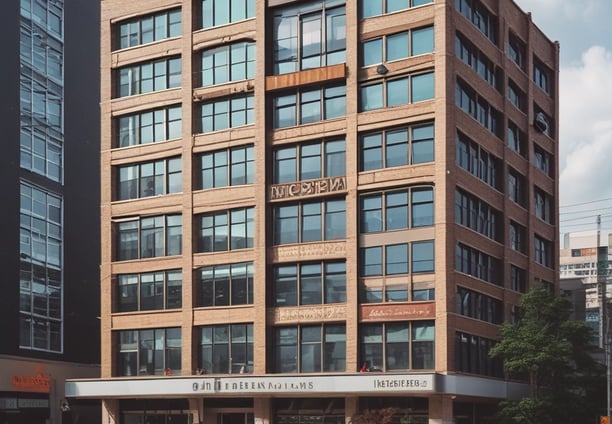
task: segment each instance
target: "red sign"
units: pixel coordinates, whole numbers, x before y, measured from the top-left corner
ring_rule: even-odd
[[[44,373],[44,365],[38,365],[36,369],[36,373],[34,376],[20,375],[14,375],[12,379],[12,386],[14,390],[22,391],[48,393],[50,392],[51,378],[50,374]]]

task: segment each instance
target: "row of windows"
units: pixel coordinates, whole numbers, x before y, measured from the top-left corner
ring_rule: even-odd
[[[432,123],[423,125],[415,125],[365,134],[360,137],[360,171],[366,171],[377,169],[431,162],[434,160],[434,127]]]
[[[413,273],[425,273],[434,272],[434,240],[425,240],[408,243],[392,244],[381,246],[364,247],[360,249],[360,276],[364,277],[385,276]]]
[[[146,111],[122,116],[117,119],[118,130],[117,131],[117,147],[124,147],[163,141],[180,138],[182,129],[182,110],[180,106],[171,106],[169,107]]]
[[[346,114],[346,87],[344,85],[311,89],[302,88],[293,93],[279,95],[273,98],[273,128],[283,128],[298,125],[302,125],[335,118],[341,117]]]
[[[292,203],[274,207],[272,211],[273,216],[274,244],[278,245],[329,240],[340,240],[346,238],[346,212],[344,199],[329,199],[325,200]],[[116,222],[117,242],[116,257],[118,261],[176,255],[181,254],[182,230],[182,219],[180,215],[163,215]],[[203,214],[198,217],[198,252],[213,252],[252,248],[254,244],[254,207],[225,210]],[[429,189],[413,192],[411,209],[414,216],[412,225],[432,222],[433,210],[433,200]],[[414,242],[412,250],[412,272],[433,272],[433,242]],[[386,259],[396,270],[401,262],[407,273],[408,259],[408,244],[386,246]],[[382,246],[367,248],[367,275],[382,275]],[[387,211],[386,218],[390,224],[397,217],[407,223],[407,204],[394,211]]]
[[[435,347],[434,339],[435,329],[433,321],[408,321],[404,322],[364,324],[360,327],[360,361],[369,371],[386,371],[420,369],[433,369],[435,365],[434,357]],[[271,373],[346,372],[346,326],[342,324],[318,324],[279,327],[271,330],[273,343]],[[142,330],[125,330],[117,332],[118,340],[117,376],[162,375],[169,370],[174,373],[181,372],[181,328],[161,328]],[[254,341],[253,323],[240,323],[199,327],[197,361],[199,373],[252,373],[254,361],[253,345]]]
[[[508,39],[508,56],[519,68],[525,72],[527,68],[527,50],[526,43],[521,40],[516,34],[510,32]],[[552,77],[552,70],[535,57],[533,58],[533,82],[548,95],[552,95],[552,89],[551,85]]]
[[[219,306],[231,306],[253,304],[253,289],[254,267],[252,262],[206,266],[199,269],[200,284],[199,285],[197,305],[202,307]]]
[[[499,241],[503,241],[503,234],[500,230],[500,226],[502,219],[501,213],[479,198],[460,189],[456,189],[455,198],[455,221],[459,224],[472,229],[485,236],[493,240]]]
[[[396,12],[410,8],[432,3],[434,0],[360,0],[360,10],[362,19]]]
[[[478,75],[492,86],[499,90],[499,85],[501,80],[500,76],[501,72],[489,58],[462,34],[457,31],[455,41],[455,55],[475,71]]]
[[[434,51],[434,31],[433,26],[429,26],[399,33],[389,34],[378,38],[367,40],[362,43],[362,60],[363,66],[368,66],[401,59],[432,52]]]
[[[277,184],[326,177],[342,176],[346,174],[345,167],[345,140],[324,140],[316,143],[305,143],[277,148],[273,154],[274,167],[273,176],[273,183]]]
[[[128,96],[172,88],[180,87],[181,83],[181,57],[171,57],[127,66],[119,69],[118,97]]]
[[[275,9],[273,13],[273,71],[275,75],[282,74],[336,64],[345,62],[346,44],[346,22],[344,0],[316,0],[307,2],[292,6]]]
[[[147,217],[135,220],[131,220],[117,223],[117,249],[116,254],[118,260],[126,260],[144,258],[148,258],[181,254],[182,248],[182,219],[180,215],[168,215],[162,216]]]
[[[346,235],[346,208],[344,199],[330,199],[317,201],[301,202],[273,207],[274,233],[273,241],[276,245],[311,242],[315,241],[344,239]]]
[[[182,167],[180,158],[172,158],[138,164],[122,166],[118,167],[118,200],[132,199],[181,192],[182,190]]]
[[[479,0],[455,0],[455,6],[457,11],[458,11],[478,28],[492,43],[497,44],[497,25],[498,27],[497,17],[490,12]]]
[[[501,139],[500,132],[502,125],[502,116],[500,112],[489,104],[485,99],[480,96],[466,83],[458,79],[456,85],[455,97],[456,105],[479,122],[484,127]]]
[[[434,219],[434,208],[433,187],[413,187],[412,188],[365,195],[360,198],[361,213],[360,218],[360,229],[361,233],[389,231],[433,225]]]
[[[496,377],[503,377],[503,370],[502,361],[498,358],[493,358],[489,357],[489,351],[496,343],[496,341],[482,337],[461,332],[457,332],[455,346],[455,367],[457,371]]]
[[[209,49],[202,52],[202,86],[207,86],[229,82],[255,78],[255,42],[240,42]]]
[[[116,308],[118,312],[170,309],[181,308],[182,304],[182,272],[179,270],[169,270],[156,272],[136,274],[122,274],[117,276],[117,284],[118,288]]]
[[[157,41],[172,37],[180,36],[182,32],[181,25],[181,9],[171,9],[173,10],[163,11],[152,15],[142,16],[118,23],[118,48],[122,49],[132,47]]]
[[[500,324],[503,320],[503,305],[502,301],[490,297],[481,293],[470,290],[463,287],[457,286],[456,303],[456,312],[461,315],[473,318],[495,324]]]
[[[500,159],[487,151],[478,144],[457,130],[456,147],[456,161],[459,166],[465,170],[483,181],[495,189],[500,190],[502,186],[502,164]]]
[[[275,265],[270,270],[271,281],[270,305],[277,307],[332,304],[346,302],[346,263],[337,261],[325,261]],[[135,274],[119,274],[116,280],[117,288],[113,310],[119,312],[171,309],[182,308],[182,274],[180,269]],[[254,287],[254,266],[252,262],[237,263],[206,266],[197,269],[195,307],[221,307],[247,305],[253,305]],[[421,284],[411,285],[403,279],[394,279],[390,278],[384,281],[374,279],[361,281],[360,303],[373,303],[406,301],[429,301],[435,298],[434,289]],[[54,316],[59,318],[59,290],[48,290],[56,295],[56,306],[50,301],[50,310],[55,312]],[[44,281],[45,275],[35,268],[34,278]],[[59,282],[48,282],[54,285],[59,288]],[[34,310],[39,307],[34,299]],[[30,305],[30,301],[21,303]],[[45,305],[43,315],[47,313]],[[29,307],[21,310],[29,311]]]
[[[496,285],[501,285],[500,279],[502,264],[501,260],[472,247],[457,242],[456,251],[455,267],[456,271],[461,272]]]
[[[360,294],[360,303],[367,303],[401,302],[412,301],[428,301],[435,300],[435,288],[424,288],[418,285],[414,285],[411,291],[408,283],[404,279],[397,281],[394,279],[390,278],[385,280],[369,279],[363,279]]]
[[[275,266],[272,272],[273,296],[273,305],[278,306],[292,306],[315,305],[346,302],[346,266],[344,262],[325,262],[321,263],[306,263]]]
[[[360,136],[361,158],[360,171],[366,171],[388,167],[431,162],[434,158],[433,124],[417,125],[368,133]],[[280,147],[273,151],[273,183],[278,184],[303,180],[345,175],[345,140],[323,140]],[[126,165],[117,167],[118,200],[181,192],[181,158],[172,159]],[[198,156],[201,174],[196,183],[198,188],[204,189],[237,185],[252,184],[254,180],[254,149],[252,145],[248,145],[204,153]],[[149,142],[163,138],[168,131],[177,133],[180,120],[168,121],[170,115],[177,112],[176,107],[123,117],[119,120],[121,146]]]
[[[359,111],[367,111],[414,103],[434,98],[434,72],[424,73],[390,78],[386,78],[376,81],[363,84],[360,88],[360,96]]]

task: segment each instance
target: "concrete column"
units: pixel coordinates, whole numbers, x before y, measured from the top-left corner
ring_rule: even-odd
[[[270,424],[272,420],[271,419],[271,406],[270,408],[271,398],[254,398],[253,401],[254,424]]]
[[[357,397],[349,397],[345,398],[345,422],[346,424],[350,424],[352,420],[352,417],[359,412],[359,398]]]
[[[120,422],[119,405],[119,401],[116,399],[103,399],[102,402],[102,424],[119,424]]]
[[[453,399],[449,396],[433,396],[429,398],[429,424],[454,424],[453,411]]]
[[[189,410],[193,417],[193,423],[198,424],[203,423],[202,398],[188,398],[189,404]]]

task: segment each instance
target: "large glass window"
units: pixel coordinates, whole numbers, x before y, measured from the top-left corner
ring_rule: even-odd
[[[552,155],[548,152],[539,146],[534,143],[534,163],[535,167],[544,173],[549,176],[553,176],[553,169],[552,165],[553,165]]]
[[[434,1],[432,0],[360,0],[360,14],[361,18],[366,18],[399,11],[418,6],[431,3]]]
[[[362,44],[362,62],[363,66],[367,66],[406,58],[422,54],[434,52],[434,32],[433,25],[404,32],[386,35],[382,37],[364,41]]]
[[[314,89],[304,89],[300,90],[296,93],[285,94],[279,95],[273,98],[273,124],[274,128],[280,128],[311,123],[344,116],[346,113],[346,86],[336,86],[334,87],[326,87]]]
[[[172,270],[147,273],[135,274],[121,274],[117,276],[117,284],[115,308],[116,312],[122,312],[180,308],[182,304],[182,274],[181,270]]]
[[[503,320],[503,302],[486,295],[463,287],[457,286],[456,303],[456,312],[461,315],[495,324],[501,324]]]
[[[432,187],[412,187],[408,189],[388,191],[381,193],[362,195],[360,201],[360,231],[364,233],[389,231],[433,225],[434,201]]]
[[[118,97],[122,97],[162,90],[181,86],[181,57],[173,57],[126,66],[118,69]]]
[[[501,360],[498,358],[492,358],[488,355],[490,350],[496,343],[495,341],[481,337],[461,332],[456,332],[455,355],[455,364],[457,371],[475,374],[485,375],[499,378],[503,377],[503,369]]]
[[[199,247],[199,252],[210,252],[223,251],[252,248],[255,228],[254,225],[254,208],[240,208],[238,209],[225,210],[201,215],[199,219],[200,224]]]
[[[502,183],[503,179],[501,174],[502,166],[501,160],[492,154],[488,152],[477,143],[470,139],[458,130],[456,142],[456,161],[459,166],[497,190],[502,190]]]
[[[197,305],[202,307],[219,306],[229,306],[253,304],[253,288],[254,268],[252,262],[242,262],[244,263],[224,264],[220,265],[206,266],[199,269],[200,275]]]
[[[118,261],[125,260],[175,255],[181,254],[182,250],[182,219],[181,215],[162,215],[118,222],[116,225],[116,257]]]
[[[254,17],[255,15],[255,0],[202,0],[202,28],[209,28],[236,22]]]
[[[493,284],[500,285],[504,284],[501,280],[502,274],[502,263],[500,259],[491,256],[472,247],[461,243],[457,243],[455,263],[455,270],[483,280]]]
[[[368,133],[360,135],[360,171],[367,171],[376,169],[432,162],[434,158],[434,127],[432,122],[424,124],[417,124],[410,126]]]
[[[143,16],[118,23],[115,27],[117,31],[118,43],[118,48],[121,49],[149,43],[172,37],[176,37],[181,35],[181,9],[173,9],[151,15]]]
[[[518,87],[519,86],[510,79],[508,82],[508,98],[511,103],[518,109],[525,112],[527,106],[526,101],[526,94]]]
[[[342,176],[346,175],[345,164],[345,140],[330,140],[313,143],[302,143],[298,145],[292,145],[288,147],[280,147],[275,150],[273,156],[274,164],[273,181],[275,184],[327,177]]]
[[[205,133],[252,124],[254,121],[254,96],[251,94],[226,98],[216,99],[201,104],[201,132]]]
[[[164,141],[172,139],[180,138],[182,133],[182,111],[180,106],[173,106],[165,108],[145,111],[139,113],[121,116],[116,120],[118,127],[117,134],[116,147],[123,147]]]
[[[168,159],[132,165],[127,165],[118,167],[118,185],[116,194],[117,200],[132,199],[181,192],[182,190],[182,173],[181,158]]]
[[[508,196],[512,201],[521,206],[524,207],[526,206],[526,184],[525,177],[517,171],[512,168],[508,168]]]
[[[276,8],[273,13],[273,41],[274,45],[273,62],[273,73],[277,75],[341,63],[345,62],[346,36],[346,25],[344,0],[318,0],[301,3],[295,6]]]
[[[411,322],[377,323],[373,324],[363,324],[359,327],[360,357],[359,363],[370,371],[379,371],[388,372],[398,370],[425,369],[435,369],[435,326],[433,321],[413,321]]]
[[[435,98],[434,97],[434,72],[428,72],[419,74],[409,75],[401,77],[387,78],[370,83],[363,84],[360,88],[360,111],[366,111],[408,104]]]
[[[527,274],[526,270],[511,264],[510,267],[510,289],[521,293],[525,293],[527,289]]]
[[[125,330],[116,332],[118,340],[117,347],[117,368],[114,374],[118,376],[130,376],[163,375],[171,373],[180,374],[181,370],[181,328],[160,328],[158,329],[136,330]]]
[[[527,146],[527,137],[524,131],[523,131],[512,121],[508,120],[507,145],[514,151],[524,157],[526,157],[528,153]]]
[[[495,88],[499,89],[501,78],[499,77],[501,72],[489,58],[462,34],[457,31],[455,42],[455,55],[470,67],[482,78]]]
[[[255,42],[241,42],[205,50],[202,53],[202,86],[207,86],[229,82],[255,78]]]
[[[524,71],[526,68],[526,46],[524,42],[513,33],[509,33],[508,40],[508,49],[507,53],[509,58],[521,69]]]
[[[253,372],[253,324],[237,324],[206,326],[200,327],[198,358],[198,372],[205,374],[229,374],[233,373],[240,374]]]
[[[535,262],[541,265],[545,266],[549,268],[554,268],[554,263],[552,247],[553,247],[553,243],[536,234],[534,237],[534,258]]]
[[[470,85],[458,79],[456,85],[455,100],[457,107],[461,108],[466,113],[474,118],[484,127],[500,138],[503,138],[502,129],[502,118],[500,112],[489,104],[484,98],[480,96],[472,89]]]
[[[496,44],[498,36],[497,31],[498,22],[497,17],[490,12],[481,2],[480,0],[455,0],[455,5],[458,12],[459,12],[477,27],[492,43]]]
[[[545,65],[536,58],[534,58],[533,73],[533,79],[536,85],[549,95],[552,93],[552,71]]]
[[[22,348],[60,352],[63,348],[63,329],[62,325],[63,309],[63,278],[62,274],[63,236],[62,227],[63,215],[61,198],[21,182],[20,187],[20,254],[19,344]]]
[[[344,324],[326,324],[322,325],[309,325],[278,327],[273,330],[274,344],[274,360],[271,367],[273,373],[302,373],[325,372],[344,372],[346,368],[346,329]]]
[[[426,273],[434,271],[434,244],[433,240],[425,240],[416,242],[395,244],[390,244],[382,246],[373,246],[360,248],[360,277],[368,277],[401,274],[405,274],[409,273],[411,268],[412,273]]]
[[[282,244],[301,243],[326,240],[337,240],[346,238],[346,211],[344,199],[331,199],[323,201],[294,203],[273,208],[274,226],[274,243],[278,245]]]
[[[346,266],[344,262],[318,262],[316,263],[306,263],[275,266],[272,271],[273,283],[273,305],[278,306],[290,306],[315,305],[346,302]]]
[[[503,233],[501,230],[501,225],[503,221],[501,213],[484,201],[477,197],[461,189],[457,188],[455,198],[455,222],[469,228],[493,240],[499,241],[503,241]]]
[[[526,227],[516,222],[511,220],[509,226],[509,238],[508,243],[511,249],[521,253],[526,253],[527,241],[527,236]]]
[[[201,175],[201,188],[204,189],[237,185],[252,184],[254,181],[254,147],[249,145],[203,153],[200,157]]]

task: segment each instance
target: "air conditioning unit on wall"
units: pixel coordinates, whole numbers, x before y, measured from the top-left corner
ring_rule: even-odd
[[[544,113],[542,112],[538,112],[535,117],[534,122],[534,128],[540,132],[547,132],[549,123],[548,124],[548,119]]]

